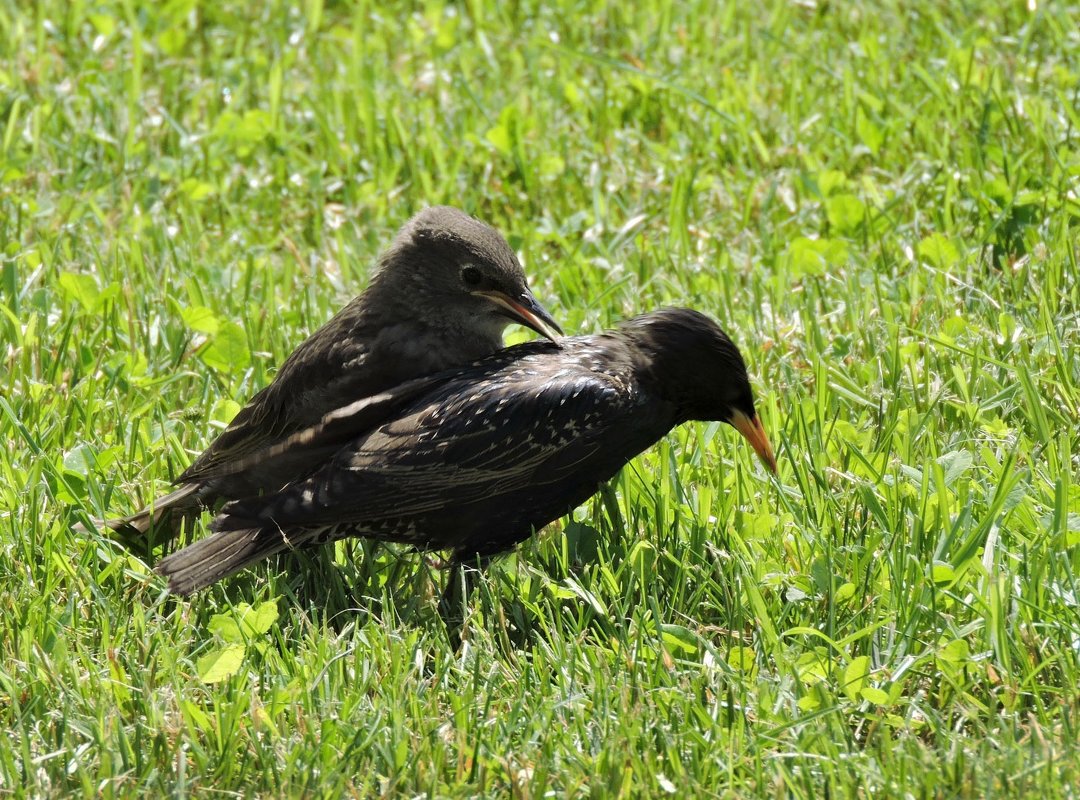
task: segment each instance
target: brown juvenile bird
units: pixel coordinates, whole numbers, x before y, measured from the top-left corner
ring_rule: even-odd
[[[640,316],[605,334],[564,339],[558,345],[535,341],[504,350],[470,366],[399,386],[379,397],[363,400],[327,415],[320,424],[255,457],[265,464],[303,452],[324,462],[317,471],[275,493],[229,502],[212,522],[213,535],[163,559],[157,567],[175,593],[189,594],[270,555],[291,548],[353,536],[406,543],[422,550],[451,550],[458,563],[476,563],[507,550],[584,501],[633,457],[688,419],[727,421],[746,437],[770,470],[776,471],[772,448],[757,416],[744,360],[727,335],[709,318],[689,309],[667,309]]]
[[[534,299],[519,261],[503,237],[491,227],[452,207],[432,207],[418,213],[401,228],[366,290],[305,341],[285,361],[271,383],[255,395],[230,424],[177,480],[180,487],[132,516],[104,523],[115,530],[144,532],[165,512],[189,513],[220,500],[274,492],[310,473],[320,462],[309,450],[282,454],[272,463],[243,461],[247,457],[280,444],[294,434],[315,425],[330,411],[382,392],[414,378],[472,362],[503,348],[502,331],[512,322],[522,324],[554,341],[562,332],[550,314]]]

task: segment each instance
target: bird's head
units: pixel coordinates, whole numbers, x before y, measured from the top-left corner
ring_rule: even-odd
[[[706,316],[690,309],[670,308],[642,315],[622,325],[622,331],[632,339],[646,359],[645,368],[659,394],[677,406],[683,419],[724,421],[732,425],[748,440],[760,458],[771,471],[776,472],[776,462],[772,447],[757,414],[745,363],[737,347],[718,325]]]
[[[404,225],[383,258],[376,281],[414,312],[434,321],[449,330],[489,337],[500,337],[504,328],[512,322],[524,325],[555,342],[563,333],[551,315],[533,296],[520,263],[505,239],[492,227],[452,207],[438,206],[420,211]]]

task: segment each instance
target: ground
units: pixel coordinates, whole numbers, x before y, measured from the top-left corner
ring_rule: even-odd
[[[1034,2],[500,3],[240,2],[0,2],[0,677],[0,792],[38,795],[363,796],[1059,797],[1077,795],[1080,730],[1080,268],[1080,44],[1076,4]],[[71,528],[92,515],[129,511],[163,490],[301,340],[365,285],[375,256],[411,212],[431,203],[454,203],[496,225],[521,255],[537,295],[569,332],[591,332],[665,303],[691,306],[714,316],[742,347],[781,467],[774,480],[726,425],[687,424],[627,468],[609,490],[492,567],[473,600],[462,651],[449,648],[432,599],[445,577],[412,553],[357,544],[268,564],[186,601],[168,597],[150,569],[156,557]]]

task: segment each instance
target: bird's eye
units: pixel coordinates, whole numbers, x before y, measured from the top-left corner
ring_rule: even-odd
[[[461,272],[462,279],[467,286],[475,286],[480,283],[482,276],[479,270],[472,266],[466,266]]]

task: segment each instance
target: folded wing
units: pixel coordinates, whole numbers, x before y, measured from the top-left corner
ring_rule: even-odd
[[[308,478],[272,495],[228,503],[213,524],[214,531],[257,526],[288,528],[335,526],[377,529],[385,523],[485,502],[498,503],[498,498],[526,488],[537,492],[582,473],[591,473],[590,461],[608,459],[604,447],[611,448],[637,400],[630,387],[607,375],[578,371],[539,382],[452,382],[385,425],[342,446],[328,463]],[[324,431],[311,431],[311,442],[327,441]],[[348,429],[344,418],[331,423]]]

